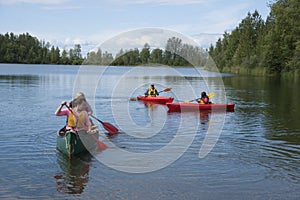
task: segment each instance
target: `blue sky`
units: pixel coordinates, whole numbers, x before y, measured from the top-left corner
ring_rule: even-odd
[[[53,45],[63,48],[67,48],[72,47],[76,44],[81,44],[84,53],[99,44],[121,33],[135,29],[147,28],[151,27],[171,30],[193,38],[198,42],[200,46],[206,47],[210,44],[215,42],[226,31],[230,31],[235,28],[242,19],[246,17],[248,12],[258,11],[265,20],[269,14],[270,10],[267,5],[270,0],[0,0],[0,33],[12,32],[17,34],[27,32],[36,37],[48,41]]]

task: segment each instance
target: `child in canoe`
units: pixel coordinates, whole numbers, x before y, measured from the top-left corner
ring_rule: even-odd
[[[72,100],[72,108],[68,107],[66,102],[67,101],[63,101],[57,109],[55,113],[56,116],[67,116],[67,124],[65,128],[62,129],[69,130],[79,131],[84,130],[88,132],[88,133],[92,133],[92,125],[87,112],[85,109],[86,104],[84,100],[82,99]],[[63,106],[67,106],[67,108],[66,109],[62,109]],[[64,131],[65,130],[61,130],[60,129],[59,134]]]

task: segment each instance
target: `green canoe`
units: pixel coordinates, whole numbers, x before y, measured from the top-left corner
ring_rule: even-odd
[[[93,137],[85,131],[78,131],[76,132],[72,130],[66,130],[65,132],[59,131],[59,133],[57,137],[57,149],[64,154],[70,158],[79,154],[86,152],[94,152],[97,148],[97,143],[94,139],[99,137],[99,134],[97,133],[94,134],[95,137]]]

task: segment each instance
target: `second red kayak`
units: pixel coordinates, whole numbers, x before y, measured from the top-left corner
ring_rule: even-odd
[[[173,97],[161,96],[152,97],[150,96],[144,97],[146,96],[139,96],[138,95],[137,100],[139,100],[147,102],[157,103],[161,104],[172,103],[174,99]]]
[[[200,111],[204,110],[219,111],[224,111],[233,112],[234,110],[234,104],[201,104],[189,103],[177,102],[175,103],[168,103],[166,104],[169,110],[169,112],[177,112]]]

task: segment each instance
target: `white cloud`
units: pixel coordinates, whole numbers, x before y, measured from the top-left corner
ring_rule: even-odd
[[[180,0],[113,0],[110,2],[114,2],[120,4],[148,4],[155,5],[153,4],[160,5],[180,5],[197,4],[211,3],[213,2],[217,0],[214,0]]]
[[[97,49],[99,46],[103,51],[107,51],[114,55],[119,52],[120,49],[126,50],[138,48],[139,49],[143,48],[144,44],[147,43],[149,44],[151,48],[164,48],[168,39],[174,36],[183,39],[182,43],[186,43],[204,48],[208,48],[211,44],[215,44],[218,38],[222,37],[222,34],[216,33],[206,33],[202,32],[192,35],[188,35],[183,33],[178,32],[178,29],[154,28],[143,28],[139,29],[135,29],[121,30],[114,29],[103,31],[95,34],[85,35],[76,35],[67,37],[64,35],[44,33],[32,34],[38,38],[47,42],[56,47],[57,45],[61,50],[64,49],[69,50],[70,48],[74,48],[75,44],[81,44],[82,55],[85,56],[89,51]]]
[[[160,5],[181,5],[196,4],[211,3],[219,0],[209,0],[211,1],[205,0],[103,0],[110,3],[112,2],[112,3],[124,5],[125,4],[150,4],[155,5],[153,4]],[[63,4],[63,3],[71,1],[72,0],[0,0],[0,4],[17,4],[21,3],[36,4],[53,5],[54,4]]]
[[[140,29],[135,29],[120,33],[117,35],[108,39],[101,44],[100,47],[102,50],[110,52],[114,55],[119,52],[120,49],[126,50],[138,48],[136,49],[142,49],[147,42],[150,46],[150,48],[160,48],[164,49],[166,45],[168,39],[173,37],[180,38],[184,44],[189,44],[195,46],[200,46],[195,39],[189,36],[170,29],[160,28],[142,28]]]
[[[220,37],[221,39],[223,34],[215,33],[201,33],[199,34],[192,35],[192,39],[193,37],[194,39],[200,46],[200,47],[208,49],[212,43],[214,46],[216,42]]]
[[[71,0],[0,0],[0,4],[17,4],[21,3],[36,4],[52,5],[55,4],[62,4]]]
[[[78,6],[71,6],[65,5],[67,6],[57,5],[50,5],[46,6],[43,6],[42,9],[47,10],[67,10],[80,9],[80,7]]]

